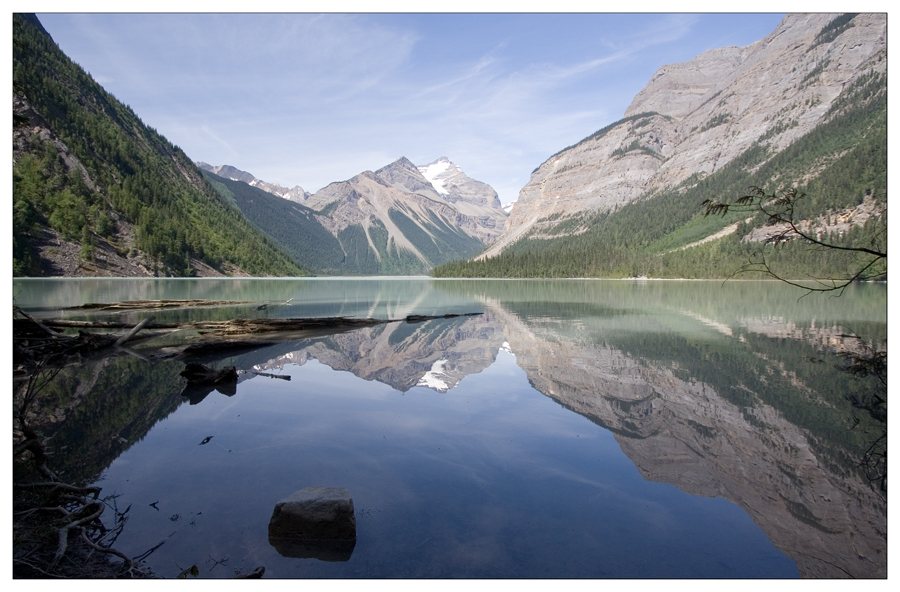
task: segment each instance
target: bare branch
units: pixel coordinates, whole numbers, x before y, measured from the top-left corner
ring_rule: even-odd
[[[776,247],[794,239],[802,239],[817,248],[859,253],[874,257],[849,278],[822,278],[810,277],[818,286],[804,285],[795,280],[786,279],[773,270],[763,253],[758,251],[758,261],[751,257],[748,263],[733,273],[728,279],[742,273],[757,272],[792,286],[805,290],[807,295],[813,292],[843,292],[852,282],[868,278],[868,273],[875,265],[887,260],[887,252],[874,247],[875,236],[869,246],[845,246],[827,242],[803,230],[795,218],[795,205],[806,196],[795,188],[784,189],[780,194],[774,193],[768,194],[762,187],[750,187],[747,194],[740,197],[733,203],[723,203],[707,199],[700,205],[705,209],[704,216],[712,214],[725,215],[732,211],[752,212],[766,216],[766,226],[785,225],[785,228],[768,237],[766,242]]]

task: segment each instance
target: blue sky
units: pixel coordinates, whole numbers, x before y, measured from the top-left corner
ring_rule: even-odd
[[[215,165],[230,164],[268,182],[314,191],[367,170],[376,170],[404,155],[420,166],[446,155],[471,177],[494,186],[504,203],[514,200],[536,167],[552,154],[621,118],[631,101],[661,65],[689,60],[709,48],[749,45],[773,31],[784,14],[39,14],[39,19],[63,51],[120,100],[195,160]]]

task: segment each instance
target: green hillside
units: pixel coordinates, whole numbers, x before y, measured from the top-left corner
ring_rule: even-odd
[[[315,211],[302,205],[269,193],[244,182],[224,178],[207,171],[202,171],[204,176],[222,197],[237,207],[255,228],[266,235],[292,257],[294,261],[306,268],[314,270],[319,273],[333,273],[341,269],[344,258],[340,242],[315,219]]]
[[[529,234],[489,260],[451,262],[433,270],[434,277],[589,277],[726,278],[762,253],[781,277],[848,277],[861,263],[857,253],[820,249],[796,240],[774,246],[740,240],[753,228],[765,224],[762,214],[745,224],[746,213],[732,213],[725,217],[703,215],[702,203],[706,200],[733,202],[755,185],[771,193],[799,182],[799,190],[807,195],[798,205],[797,219],[811,219],[857,205],[870,196],[886,207],[887,171],[887,76],[873,72],[845,90],[833,106],[825,122],[775,155],[765,137],[718,171],[702,179],[691,178],[670,190],[635,201],[613,213],[589,214],[559,220],[554,229],[541,231],[557,238],[539,239]],[[855,228],[841,236],[823,237],[836,244],[847,246],[867,246],[874,240],[884,246],[886,219],[870,219],[865,228]],[[733,223],[740,223],[737,231],[725,237],[681,250],[685,246],[709,236]],[[741,278],[764,277],[759,273],[746,273]],[[571,235],[574,229],[587,227],[586,233]]]
[[[35,244],[48,234],[81,244],[81,258],[90,259],[94,248],[101,243],[121,257],[142,255],[160,275],[195,276],[199,262],[225,274],[242,272],[260,276],[291,276],[307,274],[290,257],[252,226],[237,209],[221,198],[183,151],[141,121],[132,110],[115,99],[58,48],[34,15],[14,14],[13,21],[14,160],[13,167],[13,262],[15,275],[41,275],[44,264]]]

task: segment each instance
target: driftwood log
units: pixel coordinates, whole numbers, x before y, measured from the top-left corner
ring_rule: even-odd
[[[246,304],[251,304],[252,301],[205,300],[194,299],[192,300],[144,300],[124,301],[116,303],[89,303],[82,305],[67,308],[66,310],[96,310],[100,311],[111,310],[134,310],[157,309],[171,309],[195,307],[205,307],[226,306]]]
[[[101,333],[92,333],[80,331],[75,336],[57,331],[18,308],[14,308],[13,342],[14,379],[28,376],[29,371],[39,366],[50,365],[63,365],[74,359],[80,359],[93,356],[106,350],[122,348],[136,337],[137,333],[152,322],[155,317],[151,316],[131,327],[129,332],[121,336]]]
[[[89,357],[123,354],[134,355],[143,359],[194,358],[244,350],[250,350],[297,338],[326,335],[393,322],[419,323],[429,320],[478,315],[483,313],[470,313],[435,315],[410,315],[401,319],[382,319],[339,317],[304,318],[238,318],[225,321],[198,321],[175,323],[158,323],[152,315],[137,323],[114,321],[79,321],[64,319],[36,319],[20,309],[14,308],[14,361],[19,370],[16,375],[27,374],[27,367],[34,365],[35,360],[53,359],[55,364],[63,364]],[[97,310],[128,310],[231,305],[247,303],[242,301],[196,300],[170,300],[150,301],[142,300],[108,304],[89,304],[74,308]],[[177,345],[157,346],[157,355],[148,357],[147,353],[128,348],[127,344],[180,331],[184,336]],[[78,329],[78,335],[63,333],[64,329]],[[123,334],[110,331],[128,330]]]

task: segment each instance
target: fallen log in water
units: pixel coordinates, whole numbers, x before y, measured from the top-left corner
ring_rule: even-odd
[[[397,322],[417,323],[432,320],[478,315],[483,313],[453,313],[441,315],[409,315],[401,319],[381,319],[341,317],[232,319],[225,321],[197,321],[177,323],[156,323],[151,315],[138,323],[102,321],[79,321],[46,319],[39,321],[18,310],[26,319],[14,319],[14,341],[18,358],[62,354],[67,356],[73,354],[108,355],[121,352],[137,355],[136,351],[121,347],[136,338],[139,331],[148,337],[156,337],[177,331],[184,332],[187,336],[180,345],[156,346],[158,350],[166,350],[164,356],[153,356],[158,359],[198,357],[259,348],[279,342],[303,337],[320,336],[382,324]],[[124,336],[105,333],[90,333],[83,330],[92,328],[101,330],[130,329]],[[80,333],[76,336],[60,333],[53,328],[78,328]],[[195,302],[232,302],[228,301],[190,301]]]
[[[106,333],[92,333],[81,331],[76,335],[68,335],[57,331],[18,308],[14,308],[13,339],[14,380],[22,380],[28,377],[35,369],[51,362],[58,367],[90,357],[102,355],[107,351],[115,351],[121,348],[128,353],[134,353],[124,348],[125,344],[133,340],[141,330],[152,323],[154,317],[150,316],[130,328],[126,334],[120,336]],[[22,318],[16,318],[19,314]]]
[[[395,322],[415,323],[438,319],[445,319],[484,314],[480,313],[453,313],[441,315],[409,315],[402,319],[390,319],[386,320],[367,318],[338,317],[234,319],[223,321],[194,321],[178,323],[145,323],[145,329],[195,330],[211,336],[231,336],[275,332],[284,332],[339,328],[359,328]],[[136,327],[135,323],[103,321],[79,321],[46,319],[42,323],[48,327],[67,328],[130,329]]]
[[[393,321],[380,320],[368,318],[360,319],[344,317],[327,317],[325,318],[273,318],[251,319],[234,319],[226,321],[196,321],[180,325],[179,329],[191,329],[203,332],[204,335],[223,336],[246,335],[260,333],[287,332],[329,328],[358,328],[372,326]]]
[[[466,316],[476,316],[484,313],[465,313],[457,314],[451,313],[449,314],[433,316],[423,315],[408,315],[404,320],[408,323],[415,323],[427,321],[427,320],[444,319]]]
[[[124,301],[116,303],[89,303],[68,308],[64,310],[130,310],[153,309],[183,308],[198,307],[227,306],[254,303],[250,301],[208,300],[207,299],[173,300],[166,299],[164,300],[142,300]]]

